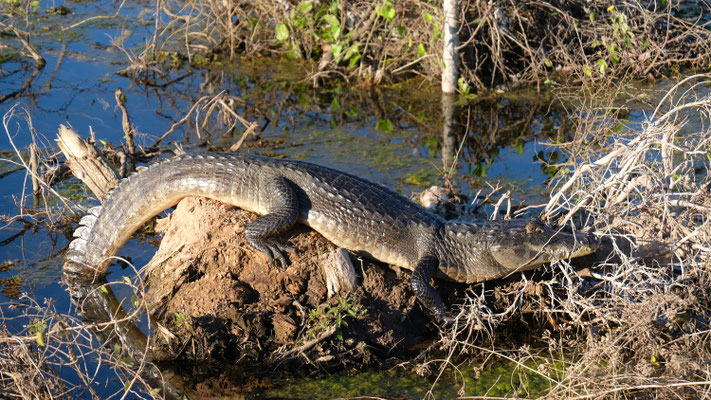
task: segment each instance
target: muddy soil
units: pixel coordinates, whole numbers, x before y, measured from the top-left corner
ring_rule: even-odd
[[[211,200],[200,198],[187,198],[180,203],[169,217],[158,221],[156,230],[165,234],[159,249],[147,267],[148,290],[146,296],[155,321],[161,326],[154,338],[158,359],[224,363],[311,372],[346,368],[391,365],[415,354],[437,336],[437,329],[429,315],[417,303],[409,284],[410,273],[351,256],[358,278],[356,288],[349,293],[342,291],[329,298],[321,267],[324,256],[336,247],[308,227],[298,225],[281,237],[299,251],[289,255],[290,265],[283,269],[247,244],[243,236],[244,227],[258,215]],[[440,292],[461,295],[462,285],[438,282]]]

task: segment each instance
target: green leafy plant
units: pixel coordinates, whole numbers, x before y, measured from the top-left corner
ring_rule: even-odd
[[[488,177],[487,170],[493,165],[493,161],[486,161],[475,164],[473,169],[472,174],[473,175],[480,178],[484,178]]]
[[[392,0],[386,0],[383,6],[376,6],[375,9],[378,16],[383,18],[388,21],[389,24],[391,24],[395,17],[396,13]]]
[[[462,77],[460,77],[457,82],[458,84],[458,89],[460,93],[464,95],[468,95],[470,93],[470,89],[471,89],[466,80]]]
[[[276,42],[282,46],[290,47],[289,55],[295,57],[302,56],[301,46],[303,50],[303,56],[312,56],[319,53],[312,54],[309,49],[319,42],[330,45],[333,55],[333,59],[336,64],[347,62],[350,68],[355,66],[361,58],[358,44],[351,43],[348,35],[344,33],[339,11],[339,0],[334,0],[329,3],[323,3],[316,7],[312,1],[306,0],[301,2],[293,8],[288,17],[276,24],[274,30]],[[318,48],[322,46],[314,46]]]
[[[599,59],[598,58],[597,63],[599,67],[600,74],[604,76],[606,73],[608,66],[607,62],[603,59]]]
[[[345,115],[349,118],[352,119],[357,118],[360,114],[360,109],[357,107],[353,105],[352,105],[345,111]]]
[[[190,316],[185,315],[179,312],[175,312],[174,314],[175,320],[175,327],[176,329],[180,329],[182,327],[188,328],[188,330],[191,326],[191,320]]]
[[[427,13],[425,13],[424,18],[427,23],[433,23],[433,34],[430,39],[430,43],[433,43],[438,39],[442,32],[441,33],[441,28],[439,22],[436,20],[434,18],[431,14]]]
[[[47,322],[36,318],[30,323],[30,332],[36,335],[35,340],[38,346],[43,347],[45,346],[44,338],[44,334],[47,329]]]
[[[606,9],[610,14],[610,23],[613,31],[612,38],[593,41],[592,47],[596,48],[603,45],[607,52],[606,57],[599,58],[596,62],[600,75],[605,75],[610,68],[620,64],[621,60],[620,55],[623,50],[631,48],[634,35],[627,22],[627,18],[625,14],[619,11],[612,5]],[[593,75],[591,70],[586,64],[583,68],[584,74],[588,76]],[[594,22],[594,14],[590,14],[590,20]]]
[[[416,54],[417,58],[420,58],[426,55],[427,55],[427,53],[423,44],[421,43],[420,42],[417,46],[417,52]]]
[[[376,124],[376,130],[378,130],[388,132],[392,132],[394,131],[394,127],[392,122],[390,119],[384,118],[386,119],[379,119]]]
[[[329,307],[320,305],[310,313],[307,322],[308,328],[305,335],[316,338],[323,333],[334,327],[336,330],[335,335],[339,342],[343,340],[341,328],[349,324],[344,320],[349,317],[356,318],[360,316],[365,315],[366,311],[358,307],[352,305],[350,301],[346,301],[340,296],[339,301],[337,305]]]
[[[402,178],[398,178],[397,180],[400,181],[404,180],[405,183],[411,186],[426,188],[438,183],[439,174],[435,173],[429,168],[422,168],[418,171],[405,174]]]
[[[533,161],[541,163],[540,167],[542,172],[547,175],[552,179],[556,175],[560,169],[560,166],[557,164],[561,161],[560,158],[560,153],[557,151],[543,152],[545,151],[540,151],[533,156]]]

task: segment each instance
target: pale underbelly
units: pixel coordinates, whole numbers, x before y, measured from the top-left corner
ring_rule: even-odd
[[[409,269],[412,269],[409,261],[404,255],[402,251],[398,251],[394,248],[397,244],[390,242],[385,231],[370,227],[365,228],[361,227],[355,229],[347,227],[346,225],[335,220],[314,212],[310,212],[307,219],[299,221],[311,227],[337,246],[355,252],[361,253],[382,262],[393,265]]]

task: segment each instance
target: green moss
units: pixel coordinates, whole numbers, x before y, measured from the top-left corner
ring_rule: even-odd
[[[432,186],[436,184],[441,184],[441,179],[440,175],[436,171],[431,168],[423,168],[418,171],[405,174],[401,177],[397,178],[398,181],[406,183],[408,185],[421,188],[426,188]]]
[[[430,389],[435,398],[453,398],[460,397],[462,393],[466,396],[515,397],[535,398],[546,395],[565,365],[562,361],[552,361],[548,359],[541,359],[521,365],[507,360],[495,361],[484,366],[476,365],[463,365],[458,367],[456,373],[449,367],[435,384],[434,379],[436,373],[423,377],[415,372],[401,367],[385,371],[373,371],[350,373],[342,373],[322,378],[308,379],[288,379],[286,383],[279,388],[272,389],[264,393],[264,398],[335,398],[366,396],[409,398],[422,398]],[[539,368],[548,371],[548,377],[538,372]]]

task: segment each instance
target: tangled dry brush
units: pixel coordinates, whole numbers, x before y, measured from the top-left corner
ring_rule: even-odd
[[[494,310],[486,304],[501,289],[475,288],[464,305],[457,324],[442,336],[440,344],[449,351],[451,361],[460,352],[496,356],[517,362],[522,374],[537,374],[550,382],[550,398],[591,398],[624,397],[632,392],[647,398],[703,398],[711,388],[711,348],[709,341],[711,226],[711,205],[709,167],[711,144],[711,97],[708,90],[711,75],[689,77],[673,87],[641,123],[627,125],[621,132],[611,112],[582,113],[576,142],[560,146],[571,158],[561,171],[543,215],[557,223],[593,231],[602,239],[603,244],[592,267],[576,269],[564,261],[553,265],[550,278],[535,281],[524,278],[504,289],[507,307]],[[539,333],[545,350],[533,351],[526,345],[515,352],[496,343],[497,325],[516,318],[528,302],[533,302],[544,327]]]

